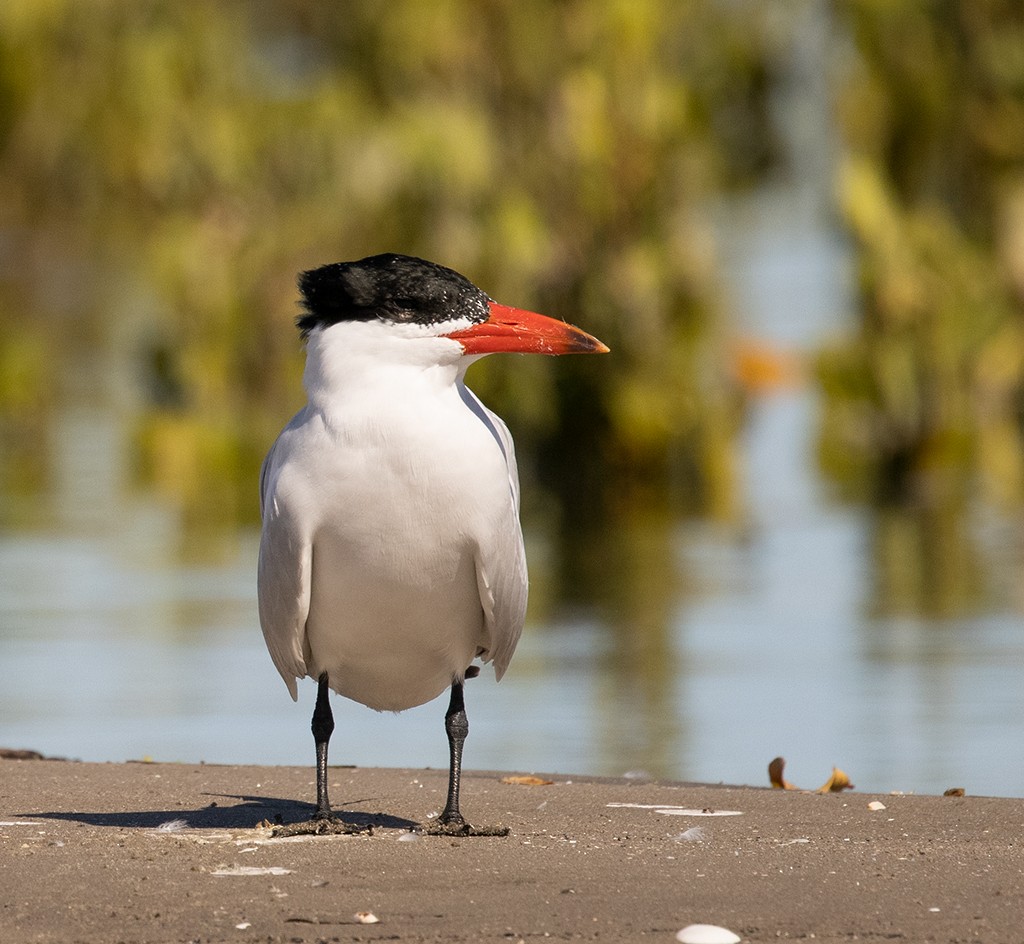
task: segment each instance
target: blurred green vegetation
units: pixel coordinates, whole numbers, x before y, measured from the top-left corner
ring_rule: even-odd
[[[338,5],[309,0],[90,0],[7,0],[0,8],[0,379],[0,426],[7,488],[37,452],[38,426],[61,396],[119,398],[134,429],[137,474],[176,500],[193,520],[254,520],[257,464],[278,429],[302,399],[294,279],[299,269],[391,249],[434,259],[462,271],[497,299],[577,322],[612,346],[612,358],[490,360],[473,369],[472,383],[516,431],[524,470],[569,524],[646,499],[721,514],[731,513],[736,396],[724,361],[724,330],[703,205],[719,188],[751,181],[772,161],[772,138],[765,114],[769,67],[748,10],[710,0],[437,0],[354,0]],[[102,366],[88,377],[86,358]]]
[[[839,83],[838,114],[847,153],[838,180],[840,212],[855,241],[862,304],[856,332],[824,352],[819,363],[826,404],[821,440],[822,463],[848,495],[879,498],[884,503],[962,504],[968,494],[979,491],[998,505],[1015,506],[1024,498],[1024,133],[1024,6],[1015,0],[953,0],[944,3],[841,0],[836,5],[841,25],[853,39],[854,54]],[[933,529],[922,521],[922,537]]]

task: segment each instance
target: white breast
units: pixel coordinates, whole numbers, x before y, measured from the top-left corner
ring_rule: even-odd
[[[516,642],[525,606],[526,580],[515,488],[514,460],[490,417],[460,385],[457,353],[439,366],[434,352],[432,364],[376,363],[366,372],[351,364],[341,379],[306,376],[311,402],[283,432],[267,461],[264,476],[264,545],[274,536],[274,548],[261,548],[261,617],[274,660],[293,687],[295,676],[327,673],[333,690],[376,709],[401,710],[433,699],[459,677],[478,653],[490,658],[500,648],[502,672]],[[306,542],[311,549],[305,619],[263,597],[274,592],[275,572],[294,573],[289,554],[300,560]],[[273,518],[294,522],[274,532]],[[281,543],[297,545],[282,553]]]

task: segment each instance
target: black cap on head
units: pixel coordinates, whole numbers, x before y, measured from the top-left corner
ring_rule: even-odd
[[[389,253],[367,257],[358,261],[330,264],[301,273],[298,282],[305,313],[296,320],[304,339],[315,327],[326,327],[340,322],[379,320],[392,323],[439,324],[459,319],[467,319],[473,323],[484,322],[489,316],[489,297],[462,275],[446,267],[411,256]]]

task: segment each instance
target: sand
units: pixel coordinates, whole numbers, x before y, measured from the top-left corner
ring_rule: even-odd
[[[548,775],[549,785],[506,784],[502,773],[468,772],[463,787],[463,812],[472,823],[509,826],[506,838],[439,838],[414,831],[443,806],[446,771],[331,768],[332,800],[349,819],[373,827],[372,834],[276,839],[266,822],[301,820],[311,812],[313,769],[133,763],[95,764],[40,760],[1,760],[0,770],[0,942],[239,942],[400,942],[674,941],[677,930],[696,922],[723,926],[749,942],[788,940],[849,941],[1010,942],[1024,941],[1024,799],[801,793],[758,788]]]

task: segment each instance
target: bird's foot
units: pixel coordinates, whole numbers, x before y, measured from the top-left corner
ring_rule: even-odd
[[[289,824],[277,826],[273,829],[272,838],[278,838],[305,835],[345,835],[365,833],[369,835],[373,834],[373,826],[362,826],[345,821],[331,813],[317,812],[310,820]]]
[[[509,835],[510,831],[509,827],[485,827],[473,826],[468,823],[459,815],[446,818],[440,818],[424,830],[424,835],[448,837],[504,837]]]

